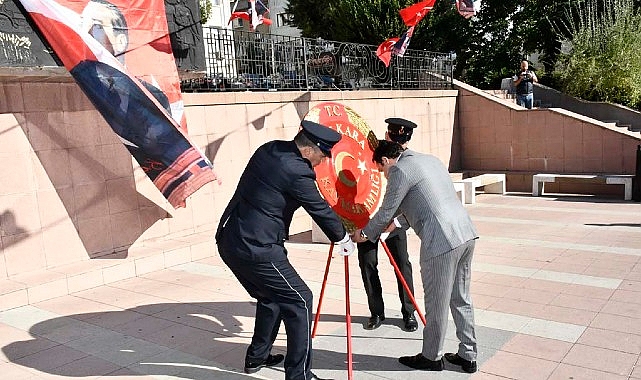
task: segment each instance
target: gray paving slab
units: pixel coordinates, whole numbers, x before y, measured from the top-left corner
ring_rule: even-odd
[[[567,197],[561,198],[482,195],[468,210],[482,232],[473,263],[472,293],[475,304],[479,373],[473,377],[448,364],[442,373],[409,370],[397,362],[399,356],[416,354],[421,348],[421,330],[409,334],[402,330],[394,275],[383,260],[380,265],[387,319],[380,328],[371,332],[362,328],[368,317],[365,298],[358,275],[357,260],[351,260],[352,342],[353,380],[440,379],[558,379],[591,380],[596,378],[634,380],[641,379],[641,325],[641,240],[638,236],[639,204]],[[242,374],[243,358],[253,327],[254,304],[220,260],[206,259],[65,296],[56,302],[41,303],[0,311],[0,380],[78,379],[82,378],[110,380],[199,380],[284,379],[283,367],[266,368],[253,375]],[[314,348],[313,371],[323,378],[347,379],[347,349],[342,268],[336,261],[333,265]],[[291,258],[318,297],[329,246],[310,243],[304,235],[297,242],[287,243]],[[97,308],[83,313],[68,312],[64,304],[89,300]],[[453,324],[450,320],[443,350],[456,352],[458,343]],[[274,350],[285,353],[286,338],[282,328]],[[613,364],[595,371],[595,364],[606,355]],[[414,279],[419,305],[423,305],[420,278]],[[417,236],[410,234],[409,249],[418,248]],[[205,294],[207,300],[195,302]]]

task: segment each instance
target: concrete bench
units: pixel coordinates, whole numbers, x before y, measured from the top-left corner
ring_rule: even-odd
[[[539,196],[544,194],[544,185],[547,181],[548,183],[557,182],[581,183],[602,184],[615,184],[624,185],[624,200],[631,200],[632,196],[632,183],[633,175],[603,174],[592,175],[582,174],[534,174],[532,181],[532,196]]]
[[[455,181],[455,187],[457,182],[458,183],[462,184],[464,190],[462,200],[464,203],[471,204],[475,203],[476,188],[480,187],[484,187],[485,193],[501,194],[505,194],[506,190],[506,183],[505,174],[483,174],[481,175],[464,179],[460,181]]]
[[[465,195],[465,191],[464,184],[460,181],[453,181],[454,188],[456,192],[458,197],[461,201],[462,204],[465,204],[465,199],[466,201]]]

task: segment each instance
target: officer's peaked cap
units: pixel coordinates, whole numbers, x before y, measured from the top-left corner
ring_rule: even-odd
[[[417,124],[411,121],[402,118],[392,117],[393,118],[389,118],[385,119],[385,121],[389,126],[402,127],[413,129],[417,127]]]
[[[307,120],[302,120],[301,125],[302,129],[306,137],[319,147],[319,148],[327,157],[331,157],[331,150],[334,145],[339,142],[341,138],[341,134],[334,130],[318,123]]]
[[[401,118],[394,117],[385,119],[385,121],[388,125],[388,135],[391,140],[400,144],[404,144],[410,140],[413,132],[413,129],[417,127],[417,124],[411,121]]]

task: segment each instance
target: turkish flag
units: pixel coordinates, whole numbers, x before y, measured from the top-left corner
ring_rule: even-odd
[[[232,12],[228,22],[228,24],[232,22],[235,19],[239,18],[243,19],[247,21],[250,21],[250,16],[248,12],[244,11],[240,12]]]
[[[404,22],[406,26],[411,27],[417,25],[427,14],[433,7],[436,0],[426,0],[400,10],[399,13]]]
[[[376,51],[377,57],[384,63],[386,67],[389,67],[390,61],[391,61],[392,49],[395,43],[399,41],[399,37],[393,37],[389,38],[379,45]]]

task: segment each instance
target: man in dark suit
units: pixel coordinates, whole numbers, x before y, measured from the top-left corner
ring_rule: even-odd
[[[362,230],[355,231],[354,240],[359,243],[365,240],[376,241],[382,232],[392,227],[391,220],[397,216],[404,228],[412,227],[421,241],[420,264],[425,299],[426,325],[423,331],[423,343],[421,352],[416,355],[399,357],[399,362],[414,369],[440,371],[444,368],[443,358],[470,373],[476,372],[477,343],[475,335],[474,314],[470,293],[471,265],[477,233],[470,217],[458,198],[446,167],[437,157],[406,150],[396,143],[381,140],[372,158],[388,180],[385,195],[379,210]],[[457,353],[442,353],[448,322],[448,310],[452,314],[457,336],[460,341]]]
[[[371,330],[378,328],[385,319],[382,289],[377,267],[378,263],[378,241],[373,242],[368,240],[357,245],[360,270],[368,300],[368,304],[371,315],[364,329]],[[413,296],[414,295],[412,269],[407,250],[407,236],[405,230],[398,228],[391,232],[385,241],[397,265]],[[414,122],[400,118],[389,118],[384,121],[389,124],[386,134],[386,140],[399,143],[405,149],[412,136],[413,131],[417,126]],[[417,331],[418,324],[414,316],[414,307],[409,296],[405,290],[401,281],[397,278],[398,292],[401,303],[401,311],[404,323],[403,328],[409,332]]]
[[[355,247],[341,221],[320,194],[316,185],[314,167],[331,155],[331,148],[342,138],[338,132],[311,121],[302,121],[300,130],[293,141],[272,141],[260,146],[250,159],[233,196],[222,216],[216,234],[216,240],[220,256],[250,295],[257,300],[254,334],[245,358],[245,373],[253,373],[263,367],[277,364],[284,359],[282,354],[271,355],[271,350],[282,320],[287,332],[287,353],[284,364],[286,380],[321,380],[311,372],[311,346],[312,292],[290,264],[284,244],[294,212],[298,207],[303,207],[331,241],[338,242],[340,254],[349,255]]]

